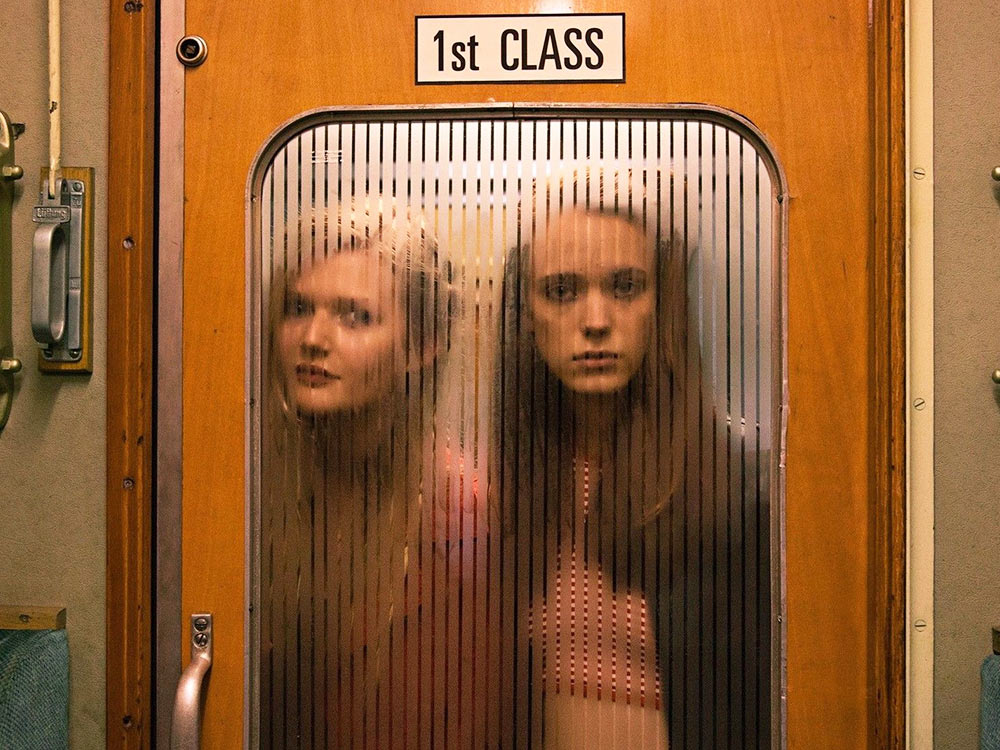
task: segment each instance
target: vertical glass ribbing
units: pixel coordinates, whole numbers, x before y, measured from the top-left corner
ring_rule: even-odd
[[[262,748],[745,748],[771,745],[774,576],[771,564],[780,322],[775,319],[778,214],[767,161],[740,132],[717,122],[667,117],[602,118],[601,117],[332,120],[301,131],[280,147],[264,172],[259,197],[262,422],[256,532],[259,735]]]

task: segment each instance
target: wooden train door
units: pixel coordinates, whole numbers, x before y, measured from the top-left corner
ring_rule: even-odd
[[[345,205],[413,182],[413,153],[403,167],[402,147],[422,149],[423,180],[437,179],[434,195],[449,195],[450,218],[472,189],[448,187],[492,167],[520,177],[493,191],[508,213],[488,229],[473,230],[472,208],[454,225],[430,199],[419,206],[436,235],[463,247],[496,230],[496,248],[527,243],[527,209],[543,171],[536,151],[543,143],[575,144],[562,167],[612,169],[618,198],[641,194],[625,183],[656,172],[671,220],[658,219],[662,237],[686,226],[689,338],[702,346],[691,382],[715,382],[718,408],[697,406],[705,436],[685,461],[717,484],[762,487],[764,514],[729,524],[724,539],[709,532],[719,501],[697,480],[700,501],[668,511],[680,519],[669,555],[700,570],[689,595],[671,594],[676,575],[653,584],[688,634],[678,648],[692,664],[676,673],[660,650],[657,696],[671,722],[688,721],[684,732],[667,731],[673,747],[869,747],[873,717],[872,670],[879,648],[871,621],[875,424],[873,256],[875,211],[873,39],[868,6],[843,0],[792,7],[770,0],[665,4],[646,0],[609,4],[404,2],[242,3],[184,0],[184,33],[204,39],[208,56],[183,72],[183,109],[182,526],[181,643],[187,659],[190,613],[212,612],[213,660],[204,709],[202,747],[334,747],[326,692],[314,704],[306,734],[295,728],[303,698],[292,708],[262,703],[261,601],[275,571],[263,561],[276,547],[260,537],[263,440],[267,440],[268,309],[295,304],[268,297],[268,286],[333,231],[351,223]],[[569,12],[623,14],[622,77],[603,81],[415,83],[415,17],[455,15]],[[495,463],[474,457],[470,444],[493,456],[494,440],[471,419],[454,430],[477,437],[440,447],[448,480],[482,504],[485,519],[442,539],[482,541],[503,527],[503,492],[493,495]],[[423,735],[412,746],[487,746],[490,726],[505,726],[519,699],[498,706],[464,730]],[[501,287],[507,257],[489,250],[471,265],[496,267],[459,285],[464,313]],[[514,132],[519,150],[501,158],[425,152],[428,148],[471,143],[469,122],[497,144]],[[756,274],[705,259],[735,244],[756,251]],[[735,396],[731,383],[756,366],[765,402]],[[469,355],[456,389],[468,388],[495,349]],[[467,407],[479,415],[491,412],[494,383],[486,378]],[[403,719],[372,713],[368,747],[380,746],[379,725]],[[440,638],[459,638],[463,620],[444,614]],[[754,460],[725,437],[754,432]],[[469,632],[491,633],[494,600]],[[756,357],[735,353],[738,337],[754,337]],[[495,324],[482,307],[476,335],[490,337]],[[524,66],[529,47],[511,47],[505,62]],[[609,167],[634,134],[627,166]],[[536,735],[530,727],[510,740],[526,748]],[[741,299],[764,288],[773,294],[752,306]],[[503,670],[492,676],[486,647],[486,681],[504,682]],[[432,634],[414,646],[421,654],[437,641]],[[756,581],[752,601],[744,601],[748,575]],[[319,627],[296,643],[321,642]],[[295,586],[314,585],[300,566]],[[480,657],[466,646],[457,661]],[[745,635],[752,614],[760,629]],[[666,639],[655,627],[638,633]]]

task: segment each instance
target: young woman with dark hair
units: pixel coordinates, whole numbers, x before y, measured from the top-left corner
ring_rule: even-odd
[[[685,249],[661,212],[659,175],[582,166],[536,181],[521,202],[520,243],[508,256],[504,279],[496,409],[499,467],[497,495],[504,523],[502,600],[513,635],[508,661],[514,677],[504,699],[514,720],[513,737],[519,747],[666,748],[669,742],[666,703],[669,564],[667,511],[684,493],[686,407],[695,396],[686,385],[697,383],[697,357],[688,352]]]

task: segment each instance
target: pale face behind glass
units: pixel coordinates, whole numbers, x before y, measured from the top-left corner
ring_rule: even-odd
[[[543,360],[570,391],[583,394],[612,394],[622,390],[637,372],[645,357],[649,344],[655,302],[652,287],[653,249],[641,228],[617,216],[573,210],[562,214],[551,223],[539,238],[531,254],[529,305],[535,340]]]
[[[402,362],[403,318],[388,265],[371,251],[360,250],[336,254],[307,271],[292,284],[288,292],[279,334],[282,368],[288,400],[301,413],[311,415],[359,411],[376,404],[393,390],[395,375]]]

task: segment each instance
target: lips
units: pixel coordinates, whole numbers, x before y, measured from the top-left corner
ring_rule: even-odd
[[[602,369],[614,366],[621,357],[618,353],[606,350],[588,350],[577,354],[572,357],[573,361],[581,367],[585,369]]]
[[[312,387],[318,387],[339,379],[339,376],[318,365],[303,364],[296,365],[295,372],[296,378],[301,384]]]

